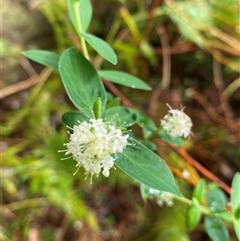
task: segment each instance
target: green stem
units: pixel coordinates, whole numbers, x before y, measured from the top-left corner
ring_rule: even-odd
[[[223,218],[225,217],[221,215],[224,211],[221,213],[215,213],[210,210],[208,210],[210,209],[204,206],[199,204],[200,205],[195,205],[193,201],[184,197],[180,197],[175,195],[173,195],[173,198],[180,201],[181,202],[185,203],[190,206],[193,206],[199,209],[202,213],[203,214],[210,216],[214,216],[220,219],[222,219],[227,222],[232,223],[233,221],[234,220],[227,218],[229,219]]]
[[[85,39],[79,34],[82,32],[82,28],[81,21],[79,13],[79,1],[74,1],[73,5],[75,21],[76,23],[77,33],[79,37],[81,44],[83,53],[86,59],[90,60],[86,44]]]
[[[181,197],[173,195],[173,198],[189,205],[190,206],[194,206],[193,201],[184,197]],[[199,206],[195,206],[200,209],[203,214],[207,215],[211,215],[213,214],[209,209],[204,206],[200,205],[197,205]]]

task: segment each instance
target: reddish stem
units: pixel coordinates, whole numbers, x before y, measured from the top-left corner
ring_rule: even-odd
[[[169,144],[174,151],[175,151],[181,156],[190,164],[193,166],[200,172],[208,178],[213,181],[217,183],[218,183],[218,185],[230,195],[231,193],[231,188],[225,183],[212,173],[209,171],[199,163],[193,158],[183,149],[175,146],[171,144]]]

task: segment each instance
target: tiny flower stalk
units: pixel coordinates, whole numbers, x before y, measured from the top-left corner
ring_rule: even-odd
[[[182,137],[186,138],[190,136],[191,133],[192,135],[191,129],[193,125],[191,120],[189,116],[183,112],[184,108],[182,106],[181,110],[175,109],[173,109],[168,103],[167,105],[169,108],[168,114],[164,116],[162,120],[161,121],[161,125],[162,127],[170,136],[175,137]]]
[[[127,140],[129,135],[121,133],[123,132],[114,126],[107,123],[104,123],[102,119],[90,119],[89,123],[85,121],[79,123],[79,125],[74,125],[71,129],[72,133],[69,132],[70,136],[70,142],[63,144],[68,148],[65,150],[65,156],[70,154],[73,159],[77,161],[76,168],[77,166],[77,171],[74,173],[75,175],[81,166],[85,168],[85,175],[91,174],[91,184],[92,182],[92,177],[95,173],[98,176],[101,171],[104,176],[109,177],[109,169],[113,167],[115,159],[112,155],[116,153],[121,153],[128,143]]]

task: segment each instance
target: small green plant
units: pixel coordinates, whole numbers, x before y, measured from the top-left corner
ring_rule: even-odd
[[[210,238],[214,241],[226,241],[230,238],[224,222],[232,223],[237,236],[240,239],[240,215],[240,174],[236,173],[233,180],[231,198],[232,211],[226,210],[227,198],[223,191],[215,185],[206,185],[205,181],[201,180],[193,191],[192,199],[188,199],[183,196],[171,171],[163,159],[142,143],[152,144],[151,139],[156,135],[172,145],[181,146],[186,138],[191,135],[192,121],[183,111],[174,109],[170,106],[169,112],[158,125],[142,111],[121,106],[115,99],[109,99],[103,84],[104,79],[130,88],[151,91],[151,87],[140,79],[124,72],[111,70],[96,70],[91,62],[87,46],[88,44],[107,61],[113,64],[117,64],[117,57],[113,49],[103,40],[86,32],[92,18],[92,6],[90,0],[68,0],[68,8],[70,19],[81,44],[81,52],[74,47],[67,49],[60,55],[52,52],[41,50],[26,50],[23,54],[34,61],[59,70],[60,76],[70,99],[77,109],[69,111],[63,114],[62,121],[69,130],[70,141],[64,144],[66,159],[71,158],[76,161],[77,172],[81,166],[85,169],[86,179],[90,174],[90,182],[94,184],[94,175],[98,176],[101,172],[105,176],[111,178],[111,168],[115,165],[135,180],[139,182],[143,199],[152,198],[157,198],[159,205],[173,205],[175,199],[190,205],[187,218],[189,230],[194,230],[204,214],[204,226]],[[140,141],[132,130],[127,129],[135,125],[142,129],[143,137]]]

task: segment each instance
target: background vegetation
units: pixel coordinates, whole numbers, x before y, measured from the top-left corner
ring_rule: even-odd
[[[187,206],[175,201],[174,207],[159,207],[154,200],[144,202],[141,198],[138,184],[117,169],[111,172],[110,178],[99,177],[93,179],[93,186],[84,178],[82,169],[75,177],[75,161],[61,161],[62,154],[57,152],[68,139],[67,129],[61,124],[61,115],[70,108],[74,109],[67,97],[58,74],[54,71],[27,60],[21,53],[25,49],[37,48],[53,50],[60,53],[66,48],[75,45],[80,48],[67,15],[66,0],[56,1],[51,0],[35,1],[12,1],[3,3],[2,57],[1,124],[1,236],[2,240],[57,240],[95,240],[125,240],[151,241],[209,240],[201,224],[191,233],[187,230],[186,219]],[[240,102],[239,53],[240,55],[238,1],[230,0],[221,1],[215,0],[208,1],[202,0],[182,1],[162,0],[144,1],[124,1],[94,0],[93,4],[94,16],[89,31],[109,42],[118,54],[119,63],[115,66],[110,65],[90,49],[93,62],[97,69],[112,68],[125,71],[140,77],[153,87],[154,91],[146,92],[122,87],[105,82],[106,89],[118,98],[124,105],[141,109],[157,122],[168,112],[165,103],[169,103],[175,108],[179,108],[181,104],[186,106],[186,112],[194,122],[193,137],[187,140],[180,154],[158,138],[154,140],[158,153],[166,161],[175,174],[182,191],[186,196],[190,196],[192,189],[201,177],[216,182],[216,175],[223,181],[222,189],[228,194],[233,174],[240,169],[240,134],[239,130]],[[187,170],[191,176],[183,178],[182,171]],[[237,240],[230,226],[231,240]],[[198,163],[204,166],[199,168]]]

